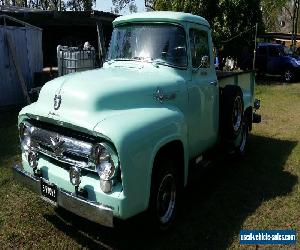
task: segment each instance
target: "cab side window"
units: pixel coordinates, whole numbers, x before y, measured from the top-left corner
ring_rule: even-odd
[[[193,68],[209,68],[210,66],[210,56],[209,51],[208,34],[207,32],[202,30],[190,29],[189,33],[190,41],[192,64]]]

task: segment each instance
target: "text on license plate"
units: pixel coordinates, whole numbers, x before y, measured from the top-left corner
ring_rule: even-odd
[[[41,183],[41,191],[43,196],[49,199],[54,202],[58,201],[57,200],[57,190],[56,186],[49,184],[43,181]]]

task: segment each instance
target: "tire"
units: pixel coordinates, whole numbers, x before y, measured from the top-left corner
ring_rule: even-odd
[[[282,76],[284,81],[289,83],[293,81],[295,77],[294,71],[290,68],[289,68],[285,69],[285,70],[283,74],[283,76]]]
[[[247,121],[244,120],[242,124],[242,129],[241,127],[240,135],[237,137],[235,145],[235,154],[239,157],[243,157],[245,155],[247,146],[249,131],[249,126],[247,122]]]
[[[242,90],[239,87],[231,85],[227,85],[222,91],[220,106],[220,127],[222,136],[225,140],[230,139],[235,139],[239,134],[242,127],[243,113],[244,107]]]
[[[175,219],[177,207],[178,199],[178,181],[177,174],[175,170],[176,163],[171,160],[167,160],[163,159],[157,162],[154,167],[152,177],[150,200],[148,212],[148,218],[150,223],[155,231],[164,231],[168,229],[172,226]]]

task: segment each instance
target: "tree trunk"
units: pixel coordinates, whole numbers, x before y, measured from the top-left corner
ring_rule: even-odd
[[[296,0],[296,10],[295,25],[295,30],[294,28],[295,32],[295,43],[294,45],[296,46],[297,41],[296,43],[297,38],[298,26],[299,10],[299,8],[300,0]]]
[[[293,3],[293,8],[292,23],[292,37],[291,41],[293,47],[295,43],[295,27],[296,11],[296,4],[298,0],[294,0]]]

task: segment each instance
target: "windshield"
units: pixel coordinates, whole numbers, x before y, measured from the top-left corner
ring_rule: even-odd
[[[181,26],[169,24],[131,24],[114,28],[107,58],[108,61],[113,60],[146,60],[177,67],[186,67],[187,65],[186,45],[185,32]]]
[[[289,55],[292,56],[293,54],[293,48],[289,47],[291,48],[287,47],[283,47],[284,53],[285,55]]]

